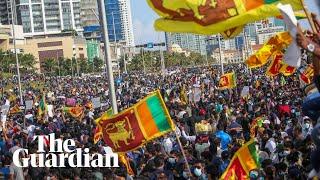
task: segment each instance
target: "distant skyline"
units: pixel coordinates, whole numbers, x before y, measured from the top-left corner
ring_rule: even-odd
[[[154,30],[153,24],[155,20],[160,17],[148,6],[148,5],[146,0],[131,0],[132,11],[133,25],[135,40],[135,44],[141,44],[151,42],[164,42],[165,38],[164,37],[164,32],[158,32]],[[315,2],[317,0],[307,0],[305,1],[311,12],[315,12],[319,15],[319,10]],[[307,27],[307,20],[302,20],[304,21],[300,23],[304,25],[303,26]]]

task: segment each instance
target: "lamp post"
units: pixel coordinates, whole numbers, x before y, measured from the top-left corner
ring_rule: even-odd
[[[18,81],[19,90],[20,100],[20,105],[23,105],[23,100],[21,84],[20,73],[19,64],[19,60],[17,52],[16,44],[15,29],[15,11],[16,13],[15,6],[15,0],[11,0],[11,10],[12,26],[12,30],[13,40],[14,50],[16,62],[17,73]]]
[[[107,24],[106,13],[105,4],[104,0],[98,0],[99,5],[100,17],[100,22],[103,34],[104,48],[105,54],[105,58],[107,74],[109,89],[109,97],[111,102],[113,113],[113,114],[117,114],[118,113],[118,109],[117,104],[115,90],[113,73],[112,68],[112,64],[110,51],[110,47],[108,33]]]

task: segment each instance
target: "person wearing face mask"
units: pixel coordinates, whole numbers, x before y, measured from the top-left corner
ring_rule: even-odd
[[[195,179],[200,180],[206,180],[209,178],[207,178],[202,165],[201,161],[197,161],[191,169],[192,174]]]
[[[309,134],[310,136],[313,129],[313,127],[311,121],[308,117],[305,117],[304,119],[303,130],[302,128],[303,137],[306,138]]]

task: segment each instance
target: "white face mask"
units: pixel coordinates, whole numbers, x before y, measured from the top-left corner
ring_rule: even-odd
[[[195,170],[194,168],[194,174],[198,177],[199,177],[203,174],[202,173],[201,169],[196,168]]]
[[[310,128],[310,123],[305,123],[305,128],[308,129]]]

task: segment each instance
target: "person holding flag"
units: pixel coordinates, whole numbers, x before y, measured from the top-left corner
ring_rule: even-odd
[[[313,35],[311,39],[305,36],[302,31],[300,27],[298,30],[299,30],[297,36],[297,42],[300,47],[308,51],[314,55],[313,61],[314,73],[314,82],[313,86],[315,86],[318,90],[317,92],[311,93],[311,94],[307,96],[303,105],[303,110],[304,114],[308,116],[314,121],[319,121],[320,113],[320,92],[319,94],[320,88],[320,24],[319,20],[316,19],[316,15],[313,15],[313,21],[315,25],[317,30],[316,34]]]

